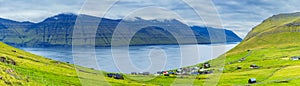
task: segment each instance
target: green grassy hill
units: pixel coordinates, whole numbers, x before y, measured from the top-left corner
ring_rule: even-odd
[[[52,60],[23,51],[0,42],[0,86],[7,86],[5,85],[11,86],[9,85],[18,86],[22,85],[29,86],[81,86],[83,82],[86,85],[91,86],[98,85],[102,86],[107,83],[103,83],[108,81],[112,85],[142,85],[142,83],[132,82],[131,82],[124,80],[118,80],[106,77],[104,77],[100,72],[102,71],[91,70],[93,69],[76,66],[80,71],[81,72],[76,72],[75,67],[75,66],[67,63]],[[78,76],[78,74],[83,75],[85,76]],[[86,81],[80,81],[80,79],[84,80]],[[105,75],[105,72],[101,72],[104,73]]]
[[[242,85],[247,84],[247,80],[250,78],[257,78],[258,83],[254,85],[264,85],[268,86],[275,85],[281,86],[284,85],[295,86],[300,85],[299,80],[300,82],[300,61],[295,61],[291,60],[291,56],[300,56],[300,13],[292,13],[288,14],[283,14],[275,15],[269,18],[264,21],[259,25],[255,27],[250,31],[245,39],[237,46],[233,49],[226,53],[225,68],[224,73],[221,78],[219,85]],[[251,69],[250,66],[251,64],[255,64],[261,67],[257,69]],[[238,62],[238,61],[243,58],[246,60]],[[238,66],[242,67],[242,69],[237,69]]]

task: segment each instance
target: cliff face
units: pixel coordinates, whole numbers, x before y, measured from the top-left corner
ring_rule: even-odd
[[[130,42],[132,46],[133,45],[159,44],[178,44],[174,36],[165,30],[171,30],[175,33],[180,35],[182,37],[189,37],[192,33],[188,34],[182,28],[190,27],[175,19],[171,20],[165,20],[161,21],[155,20],[145,20],[138,18],[132,21],[126,20],[115,20],[84,15],[66,14],[61,14],[48,18],[43,21],[38,23],[24,22],[19,22],[6,19],[0,19],[0,40],[4,42],[12,45],[23,46],[37,47],[58,46],[70,46],[72,43],[72,36],[75,22],[78,16],[85,17],[89,18],[83,22],[87,23],[83,27],[90,27],[89,22],[92,22],[94,20],[102,20],[98,27],[96,35],[96,46],[110,46],[112,36],[116,28],[120,22],[125,23],[127,28],[138,28],[137,24],[138,25],[149,24],[158,25],[154,26],[144,27],[134,35]],[[220,29],[201,27],[193,26],[192,30],[196,36],[198,43],[211,43],[210,37],[207,32],[208,29],[214,33],[209,35],[219,35],[222,30]],[[227,42],[238,42],[242,40],[239,37],[231,31],[227,30],[224,30],[225,31]],[[168,27],[161,28],[157,26],[162,26],[167,24]],[[189,41],[184,42],[189,44]],[[125,28],[124,26],[120,29]],[[213,42],[218,42],[217,40]],[[217,38],[214,39],[218,40]]]

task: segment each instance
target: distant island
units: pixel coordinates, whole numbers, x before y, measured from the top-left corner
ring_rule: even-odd
[[[60,46],[67,47],[72,45],[72,37],[75,23],[78,16],[82,17],[86,17],[92,20],[102,20],[97,30],[96,37],[96,41],[95,46],[111,46],[111,39],[115,29],[120,22],[133,23],[143,24],[152,23],[159,25],[170,24],[168,28],[164,28],[156,26],[151,26],[143,28],[134,35],[130,42],[130,45],[145,45],[168,44],[177,44],[177,41],[174,36],[164,29],[176,29],[175,32],[176,33],[183,37],[188,37],[193,33],[186,35],[188,34],[182,34],[182,28],[188,27],[192,30],[194,34],[198,44],[206,44],[224,42],[224,34],[222,40],[221,34],[225,32],[226,38],[226,42],[240,42],[242,39],[233,32],[229,30],[223,29],[219,29],[210,27],[194,26],[189,26],[175,19],[169,20],[145,20],[141,18],[137,18],[134,20],[118,20],[103,18],[92,16],[80,14],[81,15],[72,14],[59,14],[48,18],[41,22],[36,23],[30,22],[20,22],[12,20],[0,18],[0,40],[10,45],[16,46],[39,47],[47,47]],[[89,27],[88,23],[90,20],[86,20],[87,26],[85,27]],[[191,42],[187,41],[184,43],[188,44]],[[127,27],[136,27],[132,25]]]

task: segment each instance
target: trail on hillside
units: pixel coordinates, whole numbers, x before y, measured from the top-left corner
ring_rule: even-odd
[[[237,62],[246,60],[246,58],[252,54],[252,51],[251,50],[249,51],[248,52],[246,55],[239,59],[235,61],[228,63],[230,64],[237,63]]]

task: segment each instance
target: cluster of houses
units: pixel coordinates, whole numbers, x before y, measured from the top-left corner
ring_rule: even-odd
[[[210,64],[208,63],[204,63],[203,66],[199,67],[198,66],[194,67],[190,67],[180,68],[176,70],[163,71],[159,71],[154,74],[157,75],[162,75],[166,76],[179,75],[191,75],[206,74],[210,74],[214,72],[211,70],[209,70],[210,66]],[[131,72],[131,75],[150,75],[150,72]]]
[[[206,74],[210,74],[214,72],[208,68],[212,67],[211,66],[209,63],[204,63],[201,67],[195,66],[197,67],[188,67],[180,68],[176,70],[162,71],[160,71],[154,74],[157,75],[169,76],[178,75],[191,75]],[[112,78],[117,79],[124,80],[124,78],[123,74],[117,73],[107,73],[106,76]],[[131,72],[131,75],[143,75],[145,76],[150,75],[150,72]]]
[[[192,75],[205,74],[209,74],[213,73],[213,71],[209,69],[211,67],[209,63],[204,63],[203,66],[199,67],[198,66],[194,67],[190,67],[180,68],[176,70],[168,71],[161,71],[157,72],[157,74],[166,76],[173,75]]]
[[[150,75],[150,72],[131,72],[131,75]]]
[[[117,73],[107,73],[107,77],[113,78],[116,79],[124,80],[124,78],[123,74]]]

